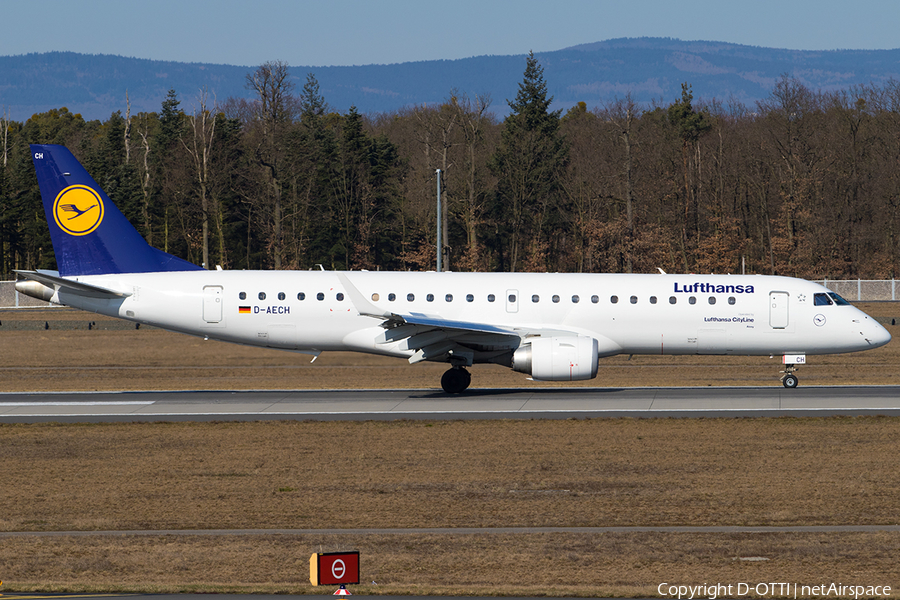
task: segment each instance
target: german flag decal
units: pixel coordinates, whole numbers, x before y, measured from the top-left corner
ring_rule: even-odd
[[[251,307],[249,306],[240,306],[239,309],[239,314],[250,314],[251,312]]]

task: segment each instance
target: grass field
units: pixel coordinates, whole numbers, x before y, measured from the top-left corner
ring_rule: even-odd
[[[900,418],[869,417],[813,419],[612,419],[533,421],[162,423],[82,425],[0,425],[0,464],[2,468],[0,531],[97,531],[106,530],[668,525],[900,525]],[[900,587],[900,533],[627,533],[595,534],[526,534],[302,536],[286,535],[111,535],[0,538],[0,575],[6,591],[213,591],[323,593],[308,584],[308,558],[315,551],[360,549],[364,583],[354,592],[376,594],[605,595],[656,596],[658,584],[793,582],[804,586],[833,583]],[[124,389],[242,389],[332,387],[435,387],[443,367],[343,354],[324,355],[312,365],[301,355],[208,342],[157,330],[105,329],[104,319],[72,329],[83,312],[0,313],[0,374],[3,390]],[[723,357],[719,359],[637,358],[604,361],[600,377],[588,385],[778,385],[776,360]],[[875,351],[841,357],[818,357],[800,372],[801,383],[896,383],[900,368],[895,342]],[[505,369],[475,367],[476,387],[538,385]],[[894,317],[894,304],[875,304],[863,308],[880,317]],[[47,322],[49,329],[17,327],[11,319]]]

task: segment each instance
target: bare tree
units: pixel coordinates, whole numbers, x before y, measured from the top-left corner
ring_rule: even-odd
[[[257,94],[256,113],[256,120],[261,129],[255,152],[257,163],[264,169],[272,194],[269,244],[275,270],[282,268],[284,247],[283,230],[284,210],[282,196],[282,185],[283,145],[279,143],[293,117],[295,102],[291,95],[294,85],[290,80],[288,64],[281,61],[269,61],[258,67],[254,72],[247,75],[247,87]]]
[[[486,134],[493,122],[485,115],[491,103],[490,95],[476,95],[473,100],[464,95],[460,99],[454,94],[453,101],[459,112],[464,138],[465,153],[464,157],[466,194],[461,213],[466,232],[467,244],[465,255],[465,267],[471,270],[477,270],[481,263],[477,229],[485,209],[483,188],[479,184],[479,180],[486,171],[484,157],[479,155],[485,151]]]
[[[148,244],[153,244],[153,238],[150,217],[151,175],[150,160],[151,149],[149,138],[148,126],[146,116],[140,119],[138,133],[141,138],[141,143],[143,150],[143,159],[139,167],[142,195],[142,218]]]
[[[215,131],[216,118],[213,110],[207,109],[207,90],[200,90],[199,101],[199,109],[191,114],[188,118],[192,133],[190,140],[186,141],[182,138],[182,143],[193,160],[196,173],[197,181],[200,187],[200,195],[202,218],[202,260],[204,268],[210,269],[209,256],[209,216],[210,210],[208,194],[209,174],[209,165]]]
[[[10,124],[8,108],[5,108],[2,119],[0,119],[0,127],[2,127],[2,132],[0,132],[0,139],[2,139],[3,155],[3,167],[6,168],[8,161],[8,136]]]
[[[124,143],[126,156],[125,157],[125,163],[130,164],[130,152],[131,132],[132,124],[130,100],[127,90],[126,91],[126,113],[124,123],[125,123],[124,132]]]
[[[626,272],[633,273],[634,227],[634,213],[633,209],[634,197],[633,164],[632,135],[637,107],[629,92],[622,101],[616,103],[609,112],[611,120],[616,124],[620,131],[624,146],[625,160],[624,170],[625,184],[626,216],[626,227],[627,227],[625,244],[626,262]]]
[[[436,169],[440,169],[442,178],[441,195],[441,233],[442,243],[441,254],[443,269],[450,270],[449,222],[448,180],[448,170],[452,165],[449,153],[454,144],[454,132],[459,122],[460,112],[454,90],[449,101],[436,109],[425,107],[415,110],[414,114],[420,124],[421,137],[426,165],[432,175],[431,181],[435,183],[434,174]]]

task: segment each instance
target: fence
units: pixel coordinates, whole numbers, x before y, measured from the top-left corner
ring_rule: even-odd
[[[821,280],[816,281],[850,301],[897,301],[900,297],[898,286],[899,280]]]
[[[816,281],[850,301],[858,302],[865,301],[897,301],[900,296],[898,288],[899,280],[826,280]],[[58,306],[51,303],[39,300],[23,294],[18,293],[15,289],[15,281],[0,281],[0,309],[21,308],[44,308]]]
[[[45,308],[59,306],[20,293],[15,290],[15,281],[0,281],[0,309],[19,308]]]

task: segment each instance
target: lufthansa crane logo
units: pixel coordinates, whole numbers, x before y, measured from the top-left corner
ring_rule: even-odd
[[[72,185],[62,190],[54,200],[53,212],[56,224],[65,232],[71,235],[78,236],[86,235],[96,230],[103,220],[104,210],[102,199],[96,191],[85,185]]]

